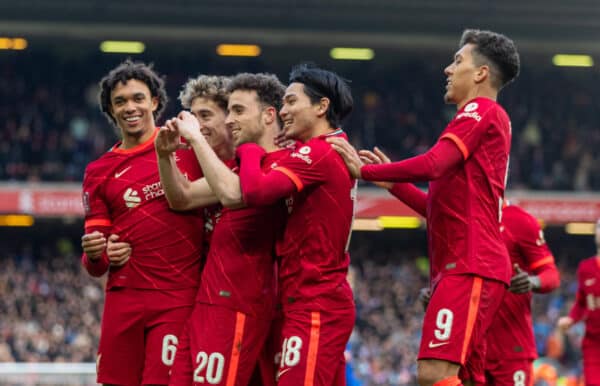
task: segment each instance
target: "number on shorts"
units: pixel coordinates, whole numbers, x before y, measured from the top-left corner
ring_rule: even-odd
[[[303,344],[301,338],[297,336],[292,336],[285,339],[283,343],[281,355],[281,362],[280,367],[290,367],[294,366],[298,364],[300,360],[300,350]]]
[[[163,363],[167,366],[172,366],[175,358],[178,341],[178,338],[174,335],[168,334],[163,337],[161,358]]]
[[[210,355],[202,351],[197,354],[196,360],[197,366],[194,372],[194,382],[202,383],[215,384],[220,383],[222,379],[225,359],[221,353],[217,352],[211,353]],[[200,375],[204,372],[204,376]]]
[[[450,337],[452,327],[453,319],[453,314],[451,310],[444,308],[438,311],[436,319],[436,323],[437,329],[434,331],[436,339],[441,341],[448,340]]]
[[[514,386],[525,386],[525,382],[526,378],[525,372],[522,370],[517,370],[513,375]]]

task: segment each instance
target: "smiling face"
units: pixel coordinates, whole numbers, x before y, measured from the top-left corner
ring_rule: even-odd
[[[225,121],[225,112],[212,99],[201,97],[197,97],[193,99],[190,108],[191,112],[199,122],[201,131],[210,146],[218,153],[218,150],[222,148],[230,148],[232,141],[232,135],[226,126]]]
[[[304,141],[312,137],[311,133],[316,123],[319,119],[323,119],[324,114],[319,112],[320,104],[313,104],[307,94],[305,93],[303,84],[295,82],[290,84],[287,88],[283,100],[283,105],[279,113],[283,123],[283,128],[287,137],[297,139]]]
[[[446,91],[444,98],[446,103],[457,104],[459,108],[471,98],[472,92],[478,83],[477,73],[480,71],[480,67],[475,65],[473,55],[473,50],[475,46],[472,44],[466,44],[456,53],[453,62],[445,68],[444,72],[447,77]]]
[[[244,143],[259,143],[261,138],[265,132],[262,120],[262,114],[263,110],[259,102],[256,91],[252,90],[236,90],[231,93],[228,102],[228,113],[226,122],[232,133],[235,145],[238,146]]]
[[[143,82],[136,79],[130,79],[124,84],[119,81],[111,92],[110,101],[111,101],[110,112],[121,132],[124,139],[131,138],[140,139],[153,132],[155,127],[153,112],[158,108],[158,98],[152,97],[148,86]]]

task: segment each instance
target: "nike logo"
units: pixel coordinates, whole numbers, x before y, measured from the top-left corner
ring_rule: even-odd
[[[450,343],[449,341],[445,342],[439,342],[435,343],[432,341],[430,341],[428,347],[431,348],[436,348]]]
[[[277,373],[275,379],[277,381],[279,381],[280,377],[284,374],[290,370],[292,369],[290,368],[285,368],[287,369],[279,370]]]
[[[115,178],[119,178],[120,177],[128,171],[131,167],[131,166],[128,167],[119,172],[116,172],[114,176]]]
[[[584,281],[585,286],[592,286],[596,281],[596,279],[594,278],[590,278],[592,279],[588,279]]]

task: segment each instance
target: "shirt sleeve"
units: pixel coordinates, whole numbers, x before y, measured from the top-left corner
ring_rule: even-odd
[[[536,292],[544,293],[549,292],[557,288],[560,284],[560,277],[559,272],[555,264],[554,256],[548,247],[545,240],[543,231],[535,218],[523,211],[523,214],[519,220],[512,225],[519,228],[512,231],[522,255],[525,259],[527,264],[526,270],[530,273],[536,275],[540,280],[540,286]]]
[[[408,182],[430,181],[438,179],[460,165],[463,161],[461,153],[451,140],[440,140],[428,151],[424,154],[401,161],[384,164],[380,164],[366,165],[361,168],[361,175],[364,180],[373,181]]]
[[[585,304],[585,294],[583,290],[583,281],[581,273],[582,268],[581,263],[577,272],[578,284],[578,288],[575,301],[569,313],[569,317],[573,319],[574,323],[580,321],[584,316],[586,311]]]
[[[413,184],[409,183],[397,183],[388,191],[393,195],[423,217],[426,217],[427,194],[418,188]]]
[[[481,142],[482,138],[489,128],[489,116],[494,110],[491,105],[487,106],[482,106],[475,102],[468,104],[454,119],[443,132],[440,139],[447,139],[454,143],[461,153],[464,160],[467,160],[470,156],[477,148]]]
[[[112,226],[109,210],[104,198],[102,191],[102,182],[106,179],[97,176],[92,172],[87,169],[84,176],[82,198],[85,216],[84,231],[86,234],[98,231],[102,233],[107,237]],[[92,261],[84,252],[81,257],[81,262],[90,275],[97,277],[105,273],[109,267],[109,260],[105,250],[100,258]]]
[[[285,169],[279,170],[275,169],[265,174],[261,169],[261,161],[265,153],[264,149],[257,145],[252,143],[248,143],[242,145],[237,148],[236,153],[240,164],[239,174],[243,200],[246,205],[253,206],[259,206],[271,204],[282,198],[289,196],[297,190],[301,190],[301,182],[296,181],[297,177],[294,174],[288,175]]]

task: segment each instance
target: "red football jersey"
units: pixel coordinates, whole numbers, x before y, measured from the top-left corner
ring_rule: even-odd
[[[521,358],[533,359],[537,358],[531,311],[531,305],[532,293],[518,294],[507,291],[502,303],[495,316],[487,335],[487,351],[486,358],[496,361]],[[504,241],[511,259],[511,264],[518,264],[520,268],[534,275],[539,268],[549,265],[554,265],[554,258],[545,241],[543,233],[536,219],[524,210],[516,206],[507,206],[503,209],[501,230]]]
[[[585,333],[586,338],[592,338],[596,341],[600,341],[600,256],[595,256],[581,261],[577,270],[578,288],[575,302],[570,312],[569,316],[576,321],[584,319],[586,328]]]
[[[500,232],[500,218],[506,179],[511,139],[511,130],[509,118],[500,105],[490,99],[478,97],[469,102],[459,111],[443,132],[440,139],[452,140],[463,154],[464,163],[454,171],[436,180],[430,182],[427,206],[428,239],[431,264],[431,279],[433,288],[444,274],[472,274],[509,283],[511,274],[510,263]]]
[[[351,230],[356,194],[356,181],[352,179],[341,157],[325,140],[327,136],[319,136],[299,145],[287,157],[279,161],[275,169],[287,175],[296,184],[297,192],[285,201],[289,212],[283,239],[277,244],[277,252],[281,259],[279,274],[280,294],[283,307],[287,309],[295,308],[317,310],[354,307],[352,291],[346,279],[349,262],[349,255],[347,251]],[[346,137],[343,131],[339,130],[329,135],[338,135]]]
[[[197,298],[197,302],[222,305],[250,315],[263,317],[274,311],[276,282],[275,271],[275,242],[283,230],[286,213],[285,207],[282,201],[269,206],[251,207],[236,209],[223,208],[212,233],[211,245],[202,275],[201,283]],[[289,153],[287,149],[266,154],[261,162],[261,168],[265,171],[270,170],[276,161]]]
[[[160,180],[154,145],[155,133],[148,141],[132,149],[125,150],[118,148],[119,143],[98,159],[87,166],[83,184],[83,197],[85,212],[85,233],[101,230],[107,236],[113,233],[120,236],[119,241],[129,242],[132,249],[130,260],[122,267],[110,267],[107,288],[115,286],[150,289],[171,289],[197,287],[199,282],[203,231],[203,217],[200,210],[177,212],[169,209]],[[177,165],[191,181],[201,177],[201,171],[192,150],[181,150],[176,153]],[[89,271],[94,270],[97,263],[91,263],[85,258],[84,263]]]

